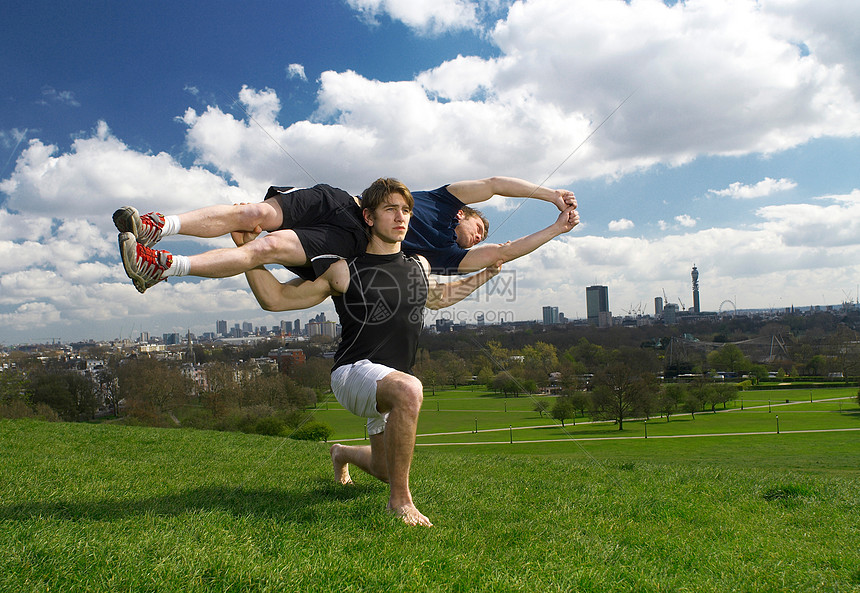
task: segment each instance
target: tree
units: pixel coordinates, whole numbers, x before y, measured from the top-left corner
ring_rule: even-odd
[[[309,357],[304,364],[294,365],[289,369],[289,376],[298,384],[312,389],[321,394],[327,392],[330,388],[331,370],[332,364],[331,360],[326,359],[319,357]]]
[[[709,353],[707,358],[710,365],[718,370],[734,373],[740,373],[749,369],[752,363],[735,344],[726,344],[719,349]]]
[[[577,361],[584,365],[588,371],[595,372],[605,365],[608,360],[609,356],[607,352],[602,346],[593,344],[583,337],[578,343],[567,350],[564,356],[570,361]]]
[[[535,404],[534,411],[537,411],[541,417],[549,411],[550,407],[544,399],[538,399]]]
[[[680,404],[685,401],[687,395],[687,391],[684,385],[680,384],[668,384],[663,387],[658,403],[658,406],[661,413],[665,414],[668,422],[671,414],[675,412]]]
[[[79,373],[72,371],[35,372],[30,377],[32,384],[32,404],[46,404],[63,419],[69,421],[89,419],[94,416],[97,405],[96,391],[93,382],[88,378]]]
[[[193,381],[183,375],[177,366],[150,358],[129,360],[120,366],[118,376],[121,396],[127,401],[131,414],[141,417],[157,417],[181,403],[185,402],[193,389]]]
[[[534,380],[537,384],[545,386],[549,384],[549,378],[551,373],[558,370],[559,366],[559,361],[556,348],[555,346],[542,342],[538,342],[533,345],[528,345],[523,348],[521,352],[528,378]]]
[[[436,362],[438,363],[439,374],[442,380],[451,385],[456,389],[458,386],[466,383],[470,376],[465,361],[455,353],[447,351],[442,351],[437,354]]]
[[[566,418],[571,418],[575,417],[575,408],[570,396],[559,396],[556,400],[551,410],[551,416],[555,419],[561,421],[563,427]]]
[[[594,376],[594,394],[593,399],[595,416],[600,418],[613,419],[618,423],[619,430],[623,430],[623,420],[631,416],[634,411],[642,408],[658,387],[656,377],[651,373],[638,370],[626,362],[619,360],[611,362]]]

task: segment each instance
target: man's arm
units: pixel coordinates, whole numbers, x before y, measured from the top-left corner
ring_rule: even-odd
[[[348,270],[344,261],[334,263],[322,276],[313,281],[296,278],[282,284],[267,268],[261,266],[245,272],[245,276],[256,299],[263,309],[269,311],[280,311],[306,309],[321,303],[330,296],[344,292],[348,283]],[[256,237],[256,233],[247,233],[233,232],[232,236],[235,243],[240,246]]]
[[[297,310],[309,308],[321,303],[327,298],[335,294],[328,279],[324,275],[313,281],[296,278],[284,283],[279,282],[270,271],[263,267],[258,267],[244,273],[251,289],[262,308],[267,311],[276,311]]]
[[[479,245],[470,249],[462,260],[457,271],[462,274],[477,271],[498,262],[508,262],[532,252],[554,238],[569,231],[579,223],[579,215],[574,206],[570,206],[559,214],[557,221],[548,227],[540,231],[504,244],[489,244]]]
[[[447,187],[448,191],[465,204],[472,204],[488,200],[495,195],[506,197],[529,197],[549,202],[557,206],[561,212],[570,206],[576,206],[576,202],[573,192],[568,190],[550,189],[518,178],[495,176],[479,180],[471,180],[452,183]]]
[[[487,267],[479,273],[447,283],[439,283],[431,278],[426,307],[435,310],[448,307],[461,301],[500,272],[502,263],[500,260]],[[430,268],[428,263],[424,268]]]

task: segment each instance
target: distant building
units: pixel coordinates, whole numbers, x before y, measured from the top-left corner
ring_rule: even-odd
[[[677,319],[679,308],[678,304],[671,303],[667,303],[663,310],[663,317],[666,324],[673,324],[677,323]]]
[[[277,362],[279,371],[283,372],[287,372],[290,367],[297,365],[304,364],[306,361],[305,353],[300,349],[279,348],[279,349],[270,351],[268,354],[268,358],[275,360]]]
[[[177,345],[181,343],[181,339],[180,334],[176,333],[167,333],[163,335],[163,343],[166,345]]]
[[[586,287],[587,319],[589,323],[603,327],[611,326],[611,313],[609,308],[608,291],[608,287],[599,285]]]
[[[559,323],[559,314],[558,307],[550,306],[544,306],[542,310],[543,314],[543,325],[553,325]]]
[[[655,307],[655,316],[661,316],[664,310],[662,297],[655,297],[654,301]]]
[[[321,336],[325,336],[333,339],[337,337],[338,333],[338,324],[333,321],[326,321],[310,321],[307,325],[308,337]]]
[[[693,305],[692,312],[695,314],[700,314],[699,288],[698,280],[699,274],[696,266],[694,265],[691,272],[692,281],[693,297]]]
[[[216,335],[223,336],[227,335],[227,320],[220,320],[216,322]]]

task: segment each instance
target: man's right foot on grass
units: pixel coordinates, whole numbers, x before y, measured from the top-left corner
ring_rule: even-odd
[[[152,247],[160,241],[165,220],[164,216],[157,212],[151,212],[141,216],[135,207],[125,206],[115,211],[113,215],[113,220],[117,229],[121,233],[132,233],[135,237],[137,241],[146,247]]]
[[[402,519],[407,525],[415,526],[432,527],[433,525],[431,521],[425,516],[412,504],[408,504],[401,507],[395,508],[389,505],[386,510],[391,514]]]
[[[120,251],[125,271],[139,292],[144,293],[147,289],[165,279],[164,272],[173,264],[173,256],[168,251],[151,249],[138,242],[135,236],[130,232],[119,233],[118,239]]]

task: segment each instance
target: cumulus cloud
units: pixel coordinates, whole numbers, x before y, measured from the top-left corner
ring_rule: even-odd
[[[303,81],[307,81],[304,66],[301,64],[294,63],[288,65],[286,69],[287,77],[289,79],[297,78]]]
[[[608,227],[610,231],[618,231],[629,230],[635,226],[633,222],[628,219],[622,218],[622,219],[610,221]]]
[[[477,3],[466,0],[347,0],[347,4],[356,11],[369,23],[376,24],[380,15],[384,14],[395,20],[400,21],[417,32],[426,33],[437,33],[467,29],[474,29],[478,27]]]
[[[707,190],[712,194],[723,197],[730,197],[736,199],[748,199],[768,196],[774,193],[782,191],[786,191],[797,187],[797,183],[792,180],[786,178],[782,178],[777,180],[767,177],[763,180],[753,185],[745,185],[739,182],[732,183],[727,188],[720,190]]]
[[[686,214],[682,214],[675,217],[674,219],[680,226],[688,228],[696,226],[696,220],[692,217]]]
[[[735,155],[778,152],[821,136],[855,136],[860,134],[860,108],[846,72],[857,68],[850,54],[799,49],[797,41],[815,32],[802,29],[804,23],[751,0],[686,2],[669,6],[658,0],[640,0],[632,3],[579,0],[534,0],[516,3],[488,34],[499,50],[498,57],[459,56],[417,74],[413,80],[378,81],[353,71],[321,73],[317,110],[311,119],[284,125],[275,120],[279,107],[274,91],[243,88],[241,100],[259,123],[242,121],[213,107],[200,114],[188,110],[189,143],[203,164],[213,166],[242,185],[279,175],[317,179],[330,171],[329,154],[340,156],[335,181],[343,185],[368,177],[367,171],[395,171],[414,187],[436,184],[440,170],[452,179],[504,172],[541,180],[552,171],[551,185],[562,186],[583,178],[620,175],[662,163],[680,165],[703,155]],[[393,2],[354,0],[354,10],[396,14],[405,7]],[[635,89],[635,94],[566,162],[572,151]],[[446,3],[413,3],[424,12]],[[790,180],[777,180],[769,191],[784,189]],[[754,191],[768,190],[767,182]]]

